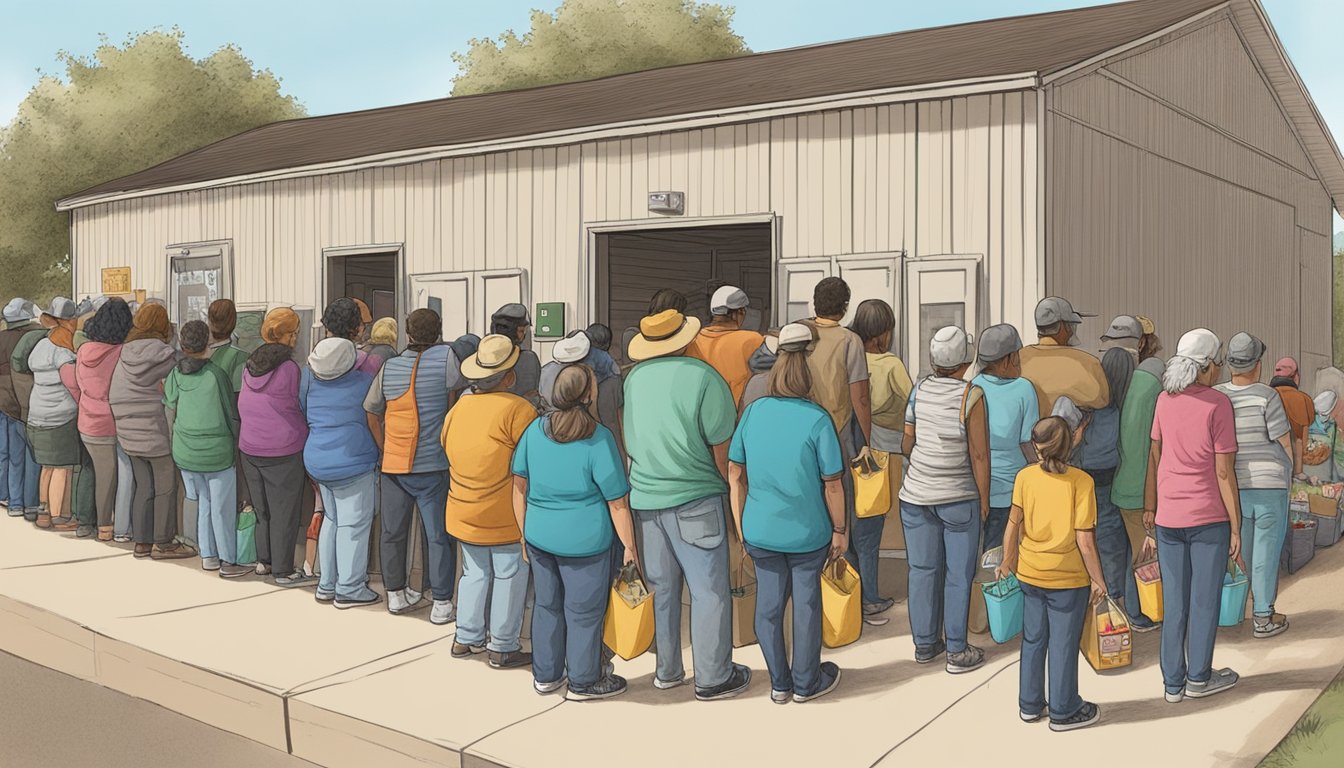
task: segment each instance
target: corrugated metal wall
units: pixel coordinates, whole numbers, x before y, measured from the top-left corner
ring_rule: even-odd
[[[1230,21],[1220,18],[1155,47],[1053,89],[1049,109],[1050,176],[1047,289],[1103,316],[1084,331],[1093,345],[1110,316],[1124,312],[1149,314],[1155,319],[1171,353],[1181,332],[1206,325],[1225,339],[1247,329],[1267,341],[1270,358],[1288,354],[1324,365],[1331,348],[1330,200]]]
[[[1036,94],[1027,91],[819,113],[752,123],[452,159],[333,175],[159,196],[80,209],[73,213],[79,292],[96,291],[101,266],[132,266],[134,285],[162,295],[167,281],[166,245],[231,239],[235,266],[234,295],[239,303],[289,303],[313,307],[321,300],[320,253],[326,247],[403,243],[407,274],[521,267],[528,270],[531,301],[566,300],[577,322],[587,322],[584,223],[646,219],[648,191],[685,191],[688,218],[775,212],[780,218],[784,259],[904,251],[914,257],[953,253],[982,255],[990,319],[1024,320],[1036,298]]]

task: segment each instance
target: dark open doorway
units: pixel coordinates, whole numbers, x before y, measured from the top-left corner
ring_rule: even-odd
[[[341,297],[355,298],[364,301],[369,308],[373,318],[397,317],[397,253],[392,252],[328,257],[327,263],[327,277],[326,296],[328,302]]]
[[[772,318],[772,234],[770,223],[758,223],[600,233],[597,237],[596,316],[610,327],[618,344],[626,328],[637,327],[654,293],[663,288],[676,289],[688,298],[687,314],[708,321],[710,296],[716,288],[729,283],[744,290],[750,299],[746,328],[765,331]],[[613,345],[613,353],[624,354]]]

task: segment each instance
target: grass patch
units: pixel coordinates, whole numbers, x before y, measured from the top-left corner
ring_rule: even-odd
[[[1262,761],[1260,768],[1338,768],[1344,760],[1344,673],[1340,674],[1325,690],[1279,744]]]

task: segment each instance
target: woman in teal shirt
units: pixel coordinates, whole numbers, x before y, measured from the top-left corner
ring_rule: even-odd
[[[602,660],[602,632],[610,586],[612,525],[624,548],[624,563],[636,560],[632,518],[627,501],[629,487],[614,436],[596,418],[597,379],[586,365],[567,365],[557,375],[550,400],[556,411],[528,426],[516,448],[512,461],[514,510],[533,574],[535,594],[532,629],[534,687],[540,694],[552,693],[567,685],[569,700],[606,699],[626,691],[626,680],[605,670]]]
[[[746,550],[755,563],[758,590],[754,627],[771,676],[772,700],[779,704],[810,701],[836,689],[841,670],[832,662],[821,663],[821,611],[820,577],[823,566],[846,553],[848,542],[841,476],[845,470],[838,438],[826,410],[807,399],[812,389],[805,349],[811,338],[811,330],[795,323],[780,330],[778,358],[768,378],[767,396],[751,403],[744,411],[729,448],[729,484],[732,511]],[[793,603],[793,643],[792,666],[783,640],[783,613],[791,592]]]

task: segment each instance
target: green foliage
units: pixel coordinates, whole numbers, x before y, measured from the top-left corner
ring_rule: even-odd
[[[497,39],[473,39],[467,52],[453,54],[461,72],[454,80],[453,96],[459,96],[589,79],[665,66],[733,57],[750,52],[743,39],[731,30],[734,9],[730,6],[685,0],[564,0],[554,14],[533,10],[530,31],[520,37],[510,29]]]
[[[304,109],[293,97],[281,95],[279,79],[267,70],[256,70],[235,46],[224,47],[203,59],[193,59],[182,49],[183,34],[178,29],[140,33],[119,47],[104,40],[91,57],[79,57],[63,52],[58,56],[65,68],[65,78],[44,75],[23,101],[14,120],[0,129],[0,283],[0,302],[19,294],[39,301],[69,290],[68,217],[54,210],[54,201],[102,182],[136,172],[186,152],[265,123],[304,116]]]
[[[1344,751],[1344,673],[1340,674],[1327,688],[1280,743],[1261,761],[1260,768],[1334,768],[1340,764],[1340,756]]]

